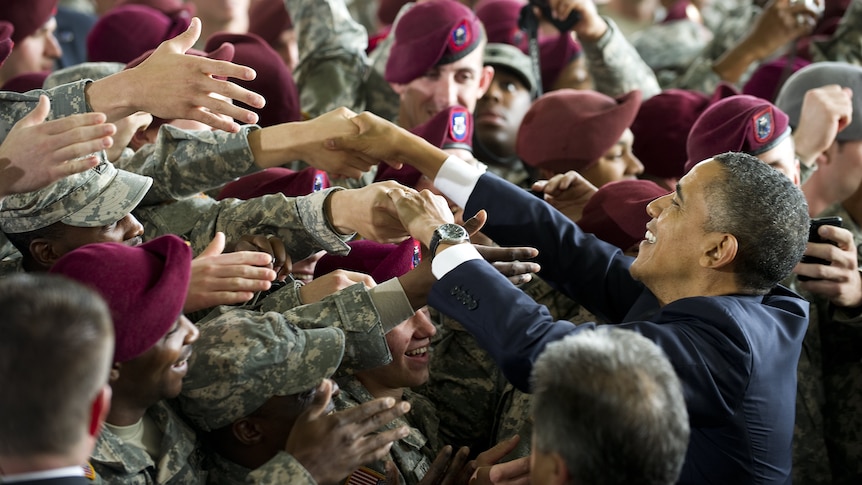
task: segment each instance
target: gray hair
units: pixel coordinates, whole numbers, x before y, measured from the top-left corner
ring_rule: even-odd
[[[653,342],[633,331],[607,326],[591,331],[583,331],[548,345],[533,367],[533,392],[534,446],[537,451],[558,453],[566,463],[571,483],[612,484],[674,484],[679,476],[685,457],[690,433],[688,416],[680,382],[664,352]]]
[[[762,294],[769,291],[790,274],[793,268],[800,260],[806,248],[809,228],[808,206],[802,191],[783,174],[750,155],[736,152],[728,152],[712,157],[724,167],[723,177],[707,185],[705,197],[710,208],[705,230],[730,233],[737,238],[738,250],[733,266],[739,284],[743,289]]]

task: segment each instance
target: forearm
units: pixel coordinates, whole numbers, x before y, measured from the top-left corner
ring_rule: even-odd
[[[653,71],[642,59],[635,48],[630,44],[612,21],[607,19],[607,29],[600,37],[593,41],[580,38],[587,61],[589,72],[593,79],[596,90],[613,97],[619,96],[636,89],[641,90],[644,101],[659,93],[661,89]]]
[[[260,170],[253,162],[253,157],[248,141],[249,134],[258,131],[255,125],[245,125],[239,133],[230,133],[218,130],[187,131],[168,125],[161,126],[157,142],[142,147],[129,158],[122,158],[116,162],[116,167],[132,172],[151,177],[159,181],[150,191],[142,204],[148,205],[180,199],[218,187],[236,178]]]

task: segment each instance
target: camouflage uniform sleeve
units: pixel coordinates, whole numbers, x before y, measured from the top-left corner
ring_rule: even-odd
[[[258,171],[247,138],[249,133],[259,127],[255,125],[245,125],[238,134],[221,131],[187,131],[168,125],[162,125],[156,143],[141,148],[130,157],[123,157],[116,162],[117,168],[151,177],[156,180],[141,205],[149,205],[176,200],[219,186],[238,177]]]
[[[369,38],[365,29],[352,18],[343,0],[285,0],[296,32],[299,49],[299,61],[294,74],[299,93],[301,108],[308,117],[313,118],[343,105],[356,112],[365,110],[365,83],[368,72],[368,60],[365,52]]]
[[[317,485],[317,483],[307,470],[291,455],[285,452],[280,451],[271,459],[262,466],[251,472],[246,478],[246,485],[290,484],[295,485]]]
[[[380,317],[367,288],[362,284],[356,284],[330,295],[318,302],[289,309],[278,308],[276,301],[265,298],[260,311],[275,311],[283,314],[288,322],[301,328],[311,328],[334,327],[341,328],[345,333],[345,351],[340,371],[351,374],[358,370],[381,366],[391,362],[391,356],[385,337],[385,332]]]
[[[91,80],[82,80],[77,82],[58,86],[49,90],[37,90],[26,93],[17,93],[5,91],[0,91],[0,128],[0,141],[4,140],[14,124],[35,108],[41,94],[47,95],[51,103],[51,107],[48,119],[61,118],[73,114],[84,113],[92,111],[86,101],[85,88]]]
[[[610,96],[616,97],[636,89],[641,90],[644,100],[648,99],[661,91],[657,80],[652,70],[641,58],[634,47],[628,42],[613,20],[604,17],[608,25],[608,30],[596,43],[582,42],[583,51],[586,57],[589,71],[593,79],[596,90]]]
[[[673,88],[694,90],[709,94],[714,92],[721,79],[712,67],[714,62],[737,43],[746,34],[763,10],[747,1],[726,14],[719,28],[714,31],[713,39],[691,63],[687,70],[669,84]],[[738,85],[742,85],[757,67],[759,63],[753,63],[741,78]]]
[[[415,3],[410,2],[403,6],[396,17],[389,34],[381,41],[370,55],[371,69],[367,82],[367,109],[385,119],[395,122],[398,116],[400,103],[399,96],[394,92],[384,76],[387,62],[394,42],[394,30],[400,19]]]
[[[851,2],[834,34],[827,40],[812,42],[810,49],[814,62],[831,61],[844,62],[857,65],[862,64],[862,2],[854,1]]]

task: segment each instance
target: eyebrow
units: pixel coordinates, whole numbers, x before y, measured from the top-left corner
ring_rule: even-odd
[[[682,192],[681,185],[678,183],[677,182],[675,192],[681,203],[684,203],[684,198]]]

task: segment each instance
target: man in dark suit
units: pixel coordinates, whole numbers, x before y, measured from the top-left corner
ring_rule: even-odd
[[[796,366],[808,320],[808,302],[777,283],[789,274],[805,250],[809,222],[803,194],[786,177],[749,155],[728,152],[702,162],[680,181],[675,192],[651,202],[646,211],[652,216],[635,260],[586,233],[543,201],[490,174],[484,174],[369,114],[354,118],[361,134],[328,141],[330,148],[357,150],[377,158],[409,162],[434,181],[435,186],[470,215],[484,208],[489,216],[483,231],[501,245],[535,246],[539,251],[540,275],[605,321],[634,330],[656,342],[667,353],[682,381],[691,423],[691,440],[679,483],[789,483],[796,383]],[[447,205],[429,194],[396,189],[390,193],[410,234],[431,249],[435,278],[427,303],[462,323],[491,354],[515,386],[528,391],[532,364],[548,343],[595,326],[553,320],[546,309],[516,289],[476,255],[461,231],[452,225]],[[404,287],[413,304],[421,304],[421,288]]]
[[[92,291],[63,277],[43,274],[19,274],[0,280],[0,307],[3,311],[0,339],[0,417],[0,483],[87,484],[94,478],[87,462],[110,406],[111,394],[108,377],[114,350],[114,337],[110,314],[103,300]]]

